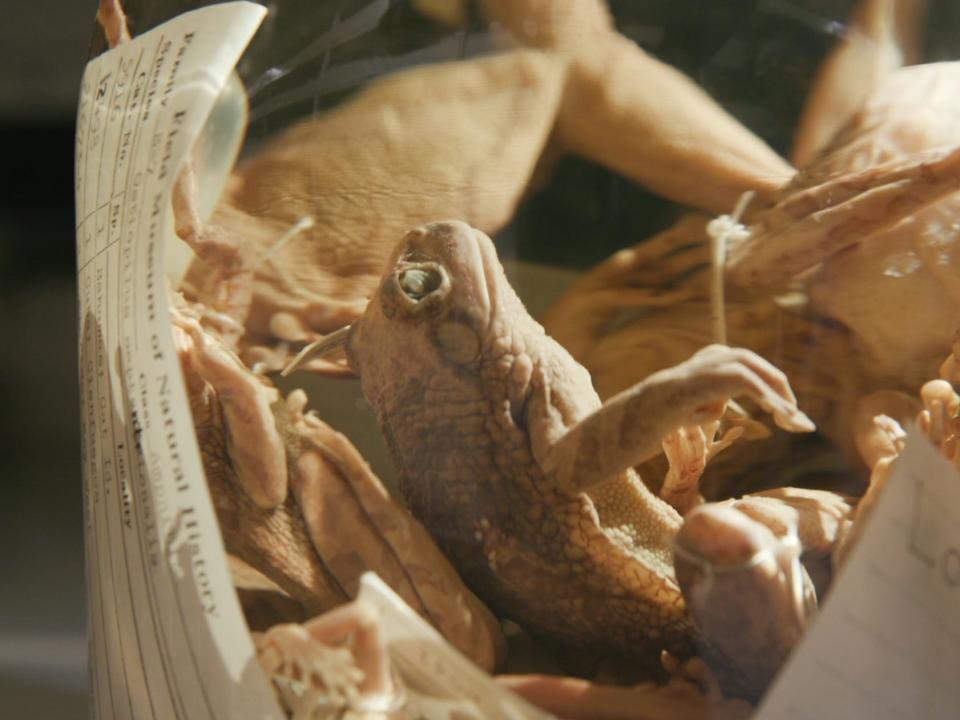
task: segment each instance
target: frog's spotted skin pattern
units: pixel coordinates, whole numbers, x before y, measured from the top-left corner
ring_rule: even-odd
[[[652,494],[629,467],[639,457],[656,453],[662,435],[722,396],[749,392],[793,430],[803,425],[788,388],[757,356],[728,348],[710,348],[687,364],[658,375],[603,407],[587,373],[528,315],[506,279],[490,238],[462,222],[443,222],[422,227],[410,232],[393,254],[377,293],[346,343],[351,364],[360,375],[364,394],[373,406],[401,476],[405,499],[468,581],[487,601],[531,630],[576,646],[652,659],[663,647],[682,654],[690,651],[694,632],[672,569],[672,540],[682,520],[675,510]],[[415,289],[405,279],[413,267],[432,277],[433,292],[421,294],[422,272]],[[648,435],[631,455],[623,446],[636,446],[634,427]]]

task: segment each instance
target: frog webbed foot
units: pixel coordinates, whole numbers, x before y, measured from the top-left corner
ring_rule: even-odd
[[[388,655],[377,626],[375,609],[360,600],[355,600],[302,624],[285,624],[272,627],[266,633],[254,635],[257,656],[264,671],[273,684],[281,703],[296,717],[341,717],[350,710],[366,717],[365,713],[377,713],[376,717],[388,717],[403,706],[403,691],[391,672]]]
[[[769,434],[764,425],[752,420],[734,401],[718,404],[716,418],[697,425],[685,425],[667,434],[660,443],[669,466],[659,493],[660,498],[673,506],[682,516],[704,500],[700,492],[700,480],[707,465],[715,456],[733,445],[736,440],[744,436],[748,438],[763,437]]]
[[[203,396],[203,386],[207,386],[216,398],[222,415],[230,461],[240,485],[259,508],[273,509],[285,501],[288,487],[286,449],[276,426],[272,407],[279,399],[279,392],[247,369],[237,357],[201,327],[200,321],[189,312],[173,311],[171,315],[178,355],[187,381],[198,385],[195,396]]]

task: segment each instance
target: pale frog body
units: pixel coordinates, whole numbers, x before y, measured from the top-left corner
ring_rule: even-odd
[[[505,277],[490,238],[462,222],[442,222],[412,230],[394,252],[384,278],[361,319],[348,331],[347,355],[377,416],[401,476],[404,498],[469,583],[493,607],[533,631],[576,647],[651,659],[662,649],[689,654],[695,634],[673,571],[673,539],[683,520],[675,509],[655,496],[630,468],[658,453],[662,437],[677,428],[714,417],[729,397],[745,394],[771,413],[782,428],[798,431],[811,429],[782,373],[752,352],[714,345],[601,404],[586,371],[529,316]]]

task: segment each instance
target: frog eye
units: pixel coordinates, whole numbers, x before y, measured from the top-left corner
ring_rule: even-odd
[[[439,288],[443,279],[438,271],[428,268],[410,268],[400,272],[398,280],[400,287],[409,298],[415,301],[419,301]]]

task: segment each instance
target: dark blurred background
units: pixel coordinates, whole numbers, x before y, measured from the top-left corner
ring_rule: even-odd
[[[76,319],[74,277],[73,142],[77,92],[89,42],[96,0],[34,0],[4,2],[0,34],[0,287],[0,529],[0,718],[87,718],[84,576],[76,369]]]

